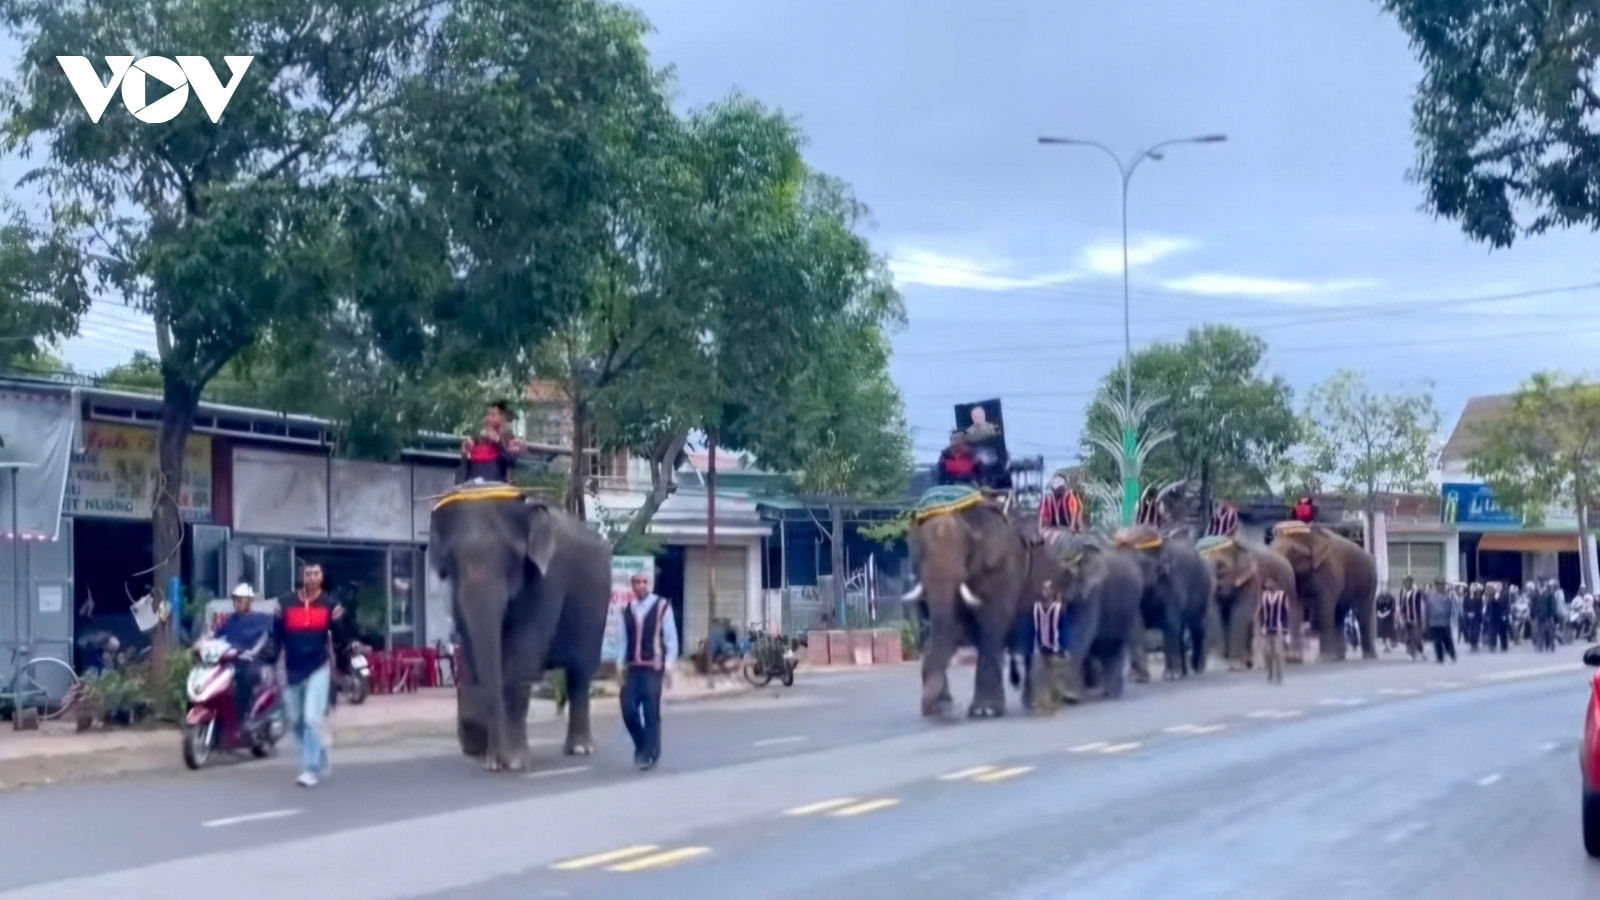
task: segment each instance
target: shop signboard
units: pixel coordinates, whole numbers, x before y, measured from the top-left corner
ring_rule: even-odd
[[[62,515],[150,521],[158,471],[157,430],[87,421],[83,425],[83,451],[72,456]],[[185,521],[207,523],[211,521],[212,470],[210,437],[191,434],[187,442],[182,483],[178,491],[179,511]]]
[[[622,614],[633,598],[631,583],[633,576],[641,574],[654,577],[655,558],[647,556],[613,556],[611,564],[611,601],[607,619],[602,658],[608,660],[616,658],[622,646],[624,632]]]

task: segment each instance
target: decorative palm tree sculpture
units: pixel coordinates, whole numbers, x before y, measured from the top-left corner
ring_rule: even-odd
[[[1092,444],[1105,450],[1117,461],[1121,483],[1121,525],[1126,526],[1133,524],[1139,498],[1139,485],[1143,464],[1154,450],[1175,436],[1172,430],[1164,428],[1142,429],[1151,411],[1162,402],[1161,398],[1147,397],[1135,400],[1129,405],[1118,399],[1103,398],[1100,403],[1110,414],[1110,422],[1102,422],[1100,427],[1090,426],[1086,437]],[[1097,507],[1118,508],[1114,491],[1108,504],[1097,503]],[[1093,485],[1088,488],[1098,501],[1103,499],[1100,493],[1101,485]]]

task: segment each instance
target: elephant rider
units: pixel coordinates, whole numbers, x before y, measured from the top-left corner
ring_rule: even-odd
[[[979,483],[978,460],[967,440],[966,432],[960,430],[951,432],[949,445],[940,454],[936,468],[937,483],[941,485],[966,484],[977,487]]]
[[[1423,655],[1423,639],[1425,619],[1425,603],[1423,591],[1416,586],[1413,577],[1408,575],[1404,578],[1397,611],[1397,622],[1409,657],[1415,661]]]
[[[1070,489],[1064,476],[1057,474],[1051,478],[1048,490],[1040,502],[1038,526],[1040,534],[1047,542],[1064,533],[1079,534],[1084,531],[1084,512],[1082,502],[1075,491]]]
[[[503,401],[495,401],[488,405],[484,418],[484,427],[476,437],[464,441],[461,448],[463,459],[461,470],[458,474],[458,483],[475,480],[510,483],[510,473],[515,464],[516,457],[526,451],[526,445],[511,433],[509,405]]]
[[[1224,537],[1231,537],[1237,532],[1239,524],[1238,509],[1231,503],[1224,502],[1219,505],[1211,520],[1208,535]]]
[[[1308,496],[1298,499],[1292,510],[1292,519],[1309,524],[1316,520],[1316,507],[1312,498]]]
[[[261,658],[268,645],[275,624],[272,616],[252,611],[255,592],[250,584],[242,582],[233,590],[231,597],[234,611],[225,618],[216,629],[215,638],[226,641],[238,653],[233,662],[238,714],[248,727],[257,682],[262,671]]]

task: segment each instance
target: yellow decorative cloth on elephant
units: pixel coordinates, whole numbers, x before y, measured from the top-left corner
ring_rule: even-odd
[[[1164,539],[1158,530],[1150,525],[1136,525],[1119,530],[1115,537],[1115,543],[1121,547],[1127,547],[1140,550],[1151,550],[1159,548],[1163,545]]]
[[[929,489],[922,495],[913,514],[914,521],[919,524],[935,517],[961,512],[974,507],[984,502],[986,498],[984,494],[975,488],[965,485],[944,485]]]
[[[1291,535],[1301,535],[1308,534],[1312,527],[1307,523],[1299,521],[1283,521],[1273,525],[1273,533],[1275,537]]]
[[[1234,541],[1232,537],[1221,535],[1212,535],[1201,539],[1196,545],[1196,550],[1203,556],[1210,557],[1234,546]]]
[[[520,488],[504,483],[464,484],[439,499],[432,508],[434,512],[448,505],[461,502],[520,500],[526,499],[526,495]]]

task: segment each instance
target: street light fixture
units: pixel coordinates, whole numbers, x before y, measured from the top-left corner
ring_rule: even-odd
[[[1122,241],[1124,296],[1124,414],[1131,414],[1133,407],[1131,377],[1131,316],[1128,232],[1128,197],[1131,178],[1144,159],[1163,160],[1162,148],[1185,144],[1211,144],[1227,142],[1225,134],[1210,134],[1195,137],[1163,141],[1136,153],[1128,163],[1106,145],[1097,141],[1042,135],[1037,142],[1042,145],[1091,147],[1105,153],[1117,166],[1121,179]],[[1124,527],[1133,524],[1138,498],[1140,473],[1137,459],[1138,445],[1137,423],[1130,419],[1124,424],[1122,469],[1123,483],[1123,500],[1122,517]]]

